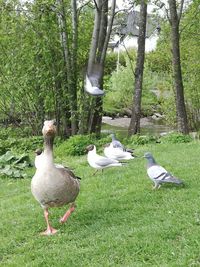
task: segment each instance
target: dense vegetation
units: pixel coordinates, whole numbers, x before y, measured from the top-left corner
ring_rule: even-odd
[[[65,131],[66,125],[70,124],[69,113],[70,108],[66,67],[63,55],[63,47],[60,40],[61,34],[58,21],[59,6],[55,6],[52,1],[34,1],[34,3],[0,0],[1,9],[0,30],[1,52],[0,58],[1,64],[0,99],[1,123],[14,123],[21,126],[27,125],[31,126],[31,134],[39,134],[44,117],[56,117],[59,122],[59,134],[65,136],[71,133]],[[176,121],[176,111],[174,97],[171,61],[171,48],[169,34],[169,23],[164,17],[161,21],[161,30],[156,50],[146,54],[142,104],[142,116],[148,116],[156,112],[163,114],[168,124],[174,125]],[[200,25],[199,1],[194,0],[183,13],[180,26],[180,33],[181,57],[186,104],[190,128],[197,130],[199,126],[200,109],[199,82],[199,37],[198,30]],[[104,87],[106,91],[103,114],[129,114],[133,96],[133,82],[136,51],[130,51],[120,55],[120,68],[116,72],[117,54],[108,52],[104,70]],[[93,7],[89,5],[83,5],[77,12],[78,26],[76,60],[76,70],[73,71],[77,96],[77,110],[75,115],[80,123],[79,127],[84,131],[83,117],[87,108],[92,101],[83,91],[85,67],[87,63],[93,25]],[[65,7],[69,52],[73,60],[73,35],[71,18],[73,14],[69,1],[64,1]]]
[[[176,125],[176,110],[174,97],[171,59],[170,30],[167,21],[164,20],[161,26],[161,30],[158,41],[156,50],[146,54],[146,60],[145,64],[143,88],[142,109],[142,116],[149,116],[156,112],[163,114],[168,124],[172,125]],[[193,1],[193,2],[183,16],[180,27],[181,54],[181,58],[183,74],[183,79],[185,90],[185,95],[187,111],[189,119],[190,129],[199,130],[200,115],[199,112],[200,108],[199,101],[200,97],[198,87],[199,89],[199,68],[200,64],[199,57],[195,56],[200,54],[199,45],[200,41],[198,31],[200,19],[200,15],[198,11],[199,1]],[[129,51],[129,57],[126,57],[126,65],[123,64],[119,69],[119,71],[113,71],[108,83],[108,92],[105,98],[104,105],[104,110],[111,114],[114,112],[117,113],[127,113],[127,110],[130,109],[132,102],[133,80],[134,78],[133,74],[135,62],[134,51]],[[117,61],[117,54],[116,56],[116,63]]]

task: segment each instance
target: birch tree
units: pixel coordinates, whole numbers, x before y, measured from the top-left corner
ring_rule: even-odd
[[[172,54],[172,58],[174,79],[175,91],[176,100],[177,122],[178,130],[184,134],[188,134],[189,133],[187,116],[185,103],[184,94],[184,89],[182,77],[182,73],[180,57],[180,46],[179,25],[183,9],[184,0],[181,0],[180,4],[179,13],[177,10],[177,1],[175,0],[168,0],[169,6],[169,20],[171,28],[171,32]]]
[[[145,55],[145,42],[146,32],[147,12],[147,5],[145,0],[141,0],[140,7],[140,13],[139,28],[138,45],[137,58],[135,71],[134,76],[135,74],[135,80],[134,91],[133,96],[134,94],[133,101],[132,112],[131,119],[128,131],[129,136],[130,135],[140,133],[140,127],[141,107],[142,90],[143,76],[144,65]]]
[[[90,72],[96,63],[100,66],[99,69],[100,73],[98,82],[102,90],[103,88],[103,80],[104,66],[106,55],[109,40],[112,28],[114,16],[115,12],[116,0],[112,0],[110,14],[108,14],[108,0],[94,0],[95,8],[95,18],[93,31],[91,43],[90,48],[88,63],[88,67],[87,71]],[[100,134],[102,117],[102,97],[96,97],[91,100],[90,111],[90,116],[88,128],[89,132],[94,132],[98,135]]]

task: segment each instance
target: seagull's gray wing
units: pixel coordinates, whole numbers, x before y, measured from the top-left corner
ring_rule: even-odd
[[[119,161],[108,158],[100,156],[99,156],[96,161],[96,164],[102,167],[103,167],[107,166],[111,164],[118,163],[118,162]]]

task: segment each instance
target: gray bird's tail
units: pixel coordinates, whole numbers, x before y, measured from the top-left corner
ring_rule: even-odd
[[[167,178],[162,181],[168,183],[173,183],[178,185],[183,184],[183,181],[178,178],[171,175],[167,177],[165,177]]]

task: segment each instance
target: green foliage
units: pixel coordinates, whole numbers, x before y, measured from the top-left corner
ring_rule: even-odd
[[[96,148],[101,147],[106,143],[107,143],[112,139],[106,135],[102,135],[100,139],[96,138],[94,134],[90,134],[92,135],[79,135],[71,136],[70,138],[59,145],[57,146],[56,151],[58,155],[64,154],[71,156],[77,156],[86,154],[86,147],[91,144],[93,144],[97,146],[98,147]]]
[[[168,97],[164,98],[163,99],[163,100],[160,105],[164,115],[165,115],[165,121],[166,121],[168,125],[173,126],[177,125],[176,124],[176,112],[175,99],[172,92],[171,93]]]
[[[9,138],[5,140],[2,140],[0,146],[0,154],[2,154],[9,150],[15,151],[19,153],[24,152],[34,151],[37,149],[35,148],[42,147],[43,145],[43,138],[41,137],[33,137],[29,138]]]
[[[161,137],[160,140],[161,143],[169,143],[173,144],[178,143],[187,143],[192,141],[193,140],[191,136],[187,135],[184,135],[180,133],[176,132],[171,132],[173,133],[170,133]]]
[[[133,82],[133,71],[132,71],[130,63],[129,64],[127,60],[127,67],[123,66],[120,66],[118,72],[117,70],[113,72],[111,77],[110,79],[109,90],[106,94],[104,101],[104,110],[108,113],[113,111],[117,112],[121,112],[122,107],[123,108],[130,107],[132,103]]]
[[[106,57],[105,63],[105,67],[104,74],[107,75],[111,75],[113,71],[115,71],[117,66],[118,58],[118,53],[114,52],[110,52],[112,53],[108,53]],[[126,65],[126,61],[125,57],[126,57],[124,53],[120,53],[119,56],[119,63],[121,66],[125,66]]]
[[[198,130],[200,126],[200,92],[199,88],[200,84],[200,75],[199,77],[200,69],[200,59],[198,55],[200,54],[199,37],[200,18],[199,9],[199,1],[195,0],[189,7],[184,16],[184,20],[182,21],[181,26],[184,30],[181,35],[181,58],[183,75],[183,79],[185,91],[185,96],[188,116],[190,128],[194,130]]]
[[[199,0],[191,1],[191,2],[187,9],[185,10],[180,22],[180,32],[181,64],[186,106],[190,129],[198,130],[200,125],[200,90],[198,90],[200,83],[200,61],[198,55],[200,54],[199,37],[200,18],[199,7]],[[173,87],[172,83],[173,79],[172,75],[171,53],[170,27],[168,22],[164,21],[161,26],[161,33],[158,41],[156,50],[147,54],[146,57],[146,63],[149,69],[156,74],[161,74],[162,81],[166,80],[166,85],[164,89],[167,91],[170,88],[168,97],[161,102],[161,109],[165,115],[167,123],[173,126],[176,120],[176,111],[174,94],[172,89]],[[171,87],[168,81],[167,74],[171,81]]]
[[[43,2],[40,1],[26,2],[12,0],[8,2],[1,1],[0,37],[2,54],[0,54],[1,70],[0,93],[0,120],[7,120],[9,123],[20,119],[23,124],[28,125],[32,130],[31,134],[36,135],[40,133],[41,125],[45,117],[49,117],[52,114],[58,114],[62,117],[65,112],[61,110],[66,107],[69,97],[66,91],[68,79],[66,79],[66,71],[63,54],[63,49],[60,39],[60,29],[58,23],[58,13],[59,7],[50,0]],[[88,58],[89,45],[91,38],[91,30],[93,26],[93,19],[94,13],[92,9],[86,5],[79,10],[78,23],[78,37],[76,50],[77,66],[75,75],[77,79],[75,82],[79,83],[82,78],[83,72],[83,68]],[[68,35],[67,45],[72,56],[72,33],[71,8],[70,1],[65,1],[65,7],[68,13],[66,21],[69,37]],[[79,90],[79,86],[73,90]],[[63,123],[60,126],[62,132]],[[63,121],[61,117],[57,120]],[[80,113],[76,110],[77,114]]]
[[[26,137],[31,135],[31,129],[30,127],[26,127],[24,126],[20,127],[14,126],[4,127],[4,125],[1,125],[0,134],[0,139],[4,140],[10,138],[19,138]]]
[[[135,61],[130,61],[130,58],[126,57],[126,66],[120,66],[119,69],[114,71],[111,76],[109,83],[107,84],[108,88],[106,95],[104,99],[104,110],[106,114],[114,114],[118,113],[122,116],[124,114],[126,109],[131,109],[132,105],[133,98],[134,84],[134,79]],[[154,92],[154,89],[161,90],[157,87],[160,77],[154,73],[153,73],[146,68],[144,75],[143,87],[142,98],[142,114],[146,116],[152,115],[156,109],[158,112],[158,106],[159,100]],[[163,90],[163,88],[160,89]]]
[[[25,168],[30,166],[30,159],[28,155],[26,154],[16,155],[11,152],[12,151],[7,151],[4,155],[0,156],[0,173],[1,175],[13,178],[22,178],[26,177],[25,170]]]
[[[171,58],[170,43],[170,37],[169,39],[170,33],[170,29],[168,24],[166,22],[164,25],[164,22],[161,26],[162,30],[158,40],[156,50],[150,52],[146,54],[145,60],[146,64],[147,65],[149,70],[156,73],[170,73],[172,70]]]
[[[148,135],[132,135],[131,137],[127,139],[127,143],[131,145],[140,145],[151,144],[156,143],[158,142],[158,138],[154,136]]]

